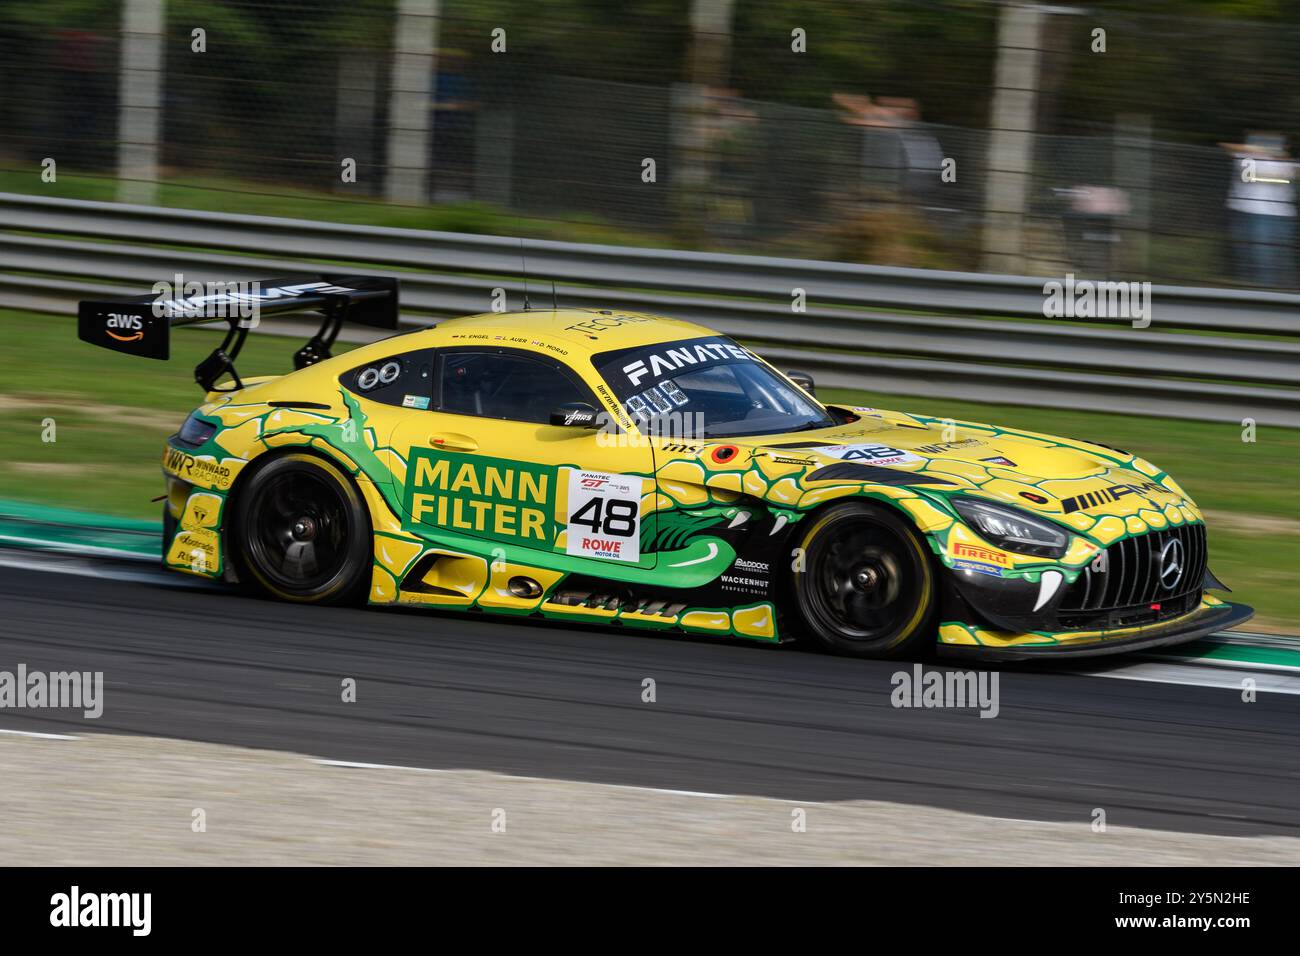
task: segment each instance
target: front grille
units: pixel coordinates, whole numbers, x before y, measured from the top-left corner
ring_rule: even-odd
[[[1094,626],[1113,627],[1162,620],[1191,611],[1199,602],[1207,558],[1205,526],[1200,524],[1185,524],[1125,539],[1110,546],[1065,590],[1058,608],[1058,621],[1063,626],[1077,628]],[[1181,574],[1162,579],[1162,569],[1168,569],[1168,560],[1181,548]]]

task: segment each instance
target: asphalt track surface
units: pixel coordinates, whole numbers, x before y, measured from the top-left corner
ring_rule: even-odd
[[[250,598],[224,588],[188,586],[188,580],[148,568],[119,581],[0,566],[0,669],[104,671],[105,714],[93,722],[70,710],[4,710],[0,728],[51,733],[129,733],[297,752],[328,759],[428,768],[458,768],[695,792],[762,795],[807,803],[859,799],[941,807],[997,817],[1089,823],[1094,808],[1105,808],[1108,825],[1220,834],[1300,836],[1300,695],[1266,693],[1245,705],[1238,690],[1097,678],[1068,671],[1002,667],[1000,715],[982,720],[976,710],[893,708],[891,675],[911,664],[837,659],[796,649],[410,610],[305,608]],[[357,679],[357,702],[341,701],[341,680]],[[641,702],[643,679],[656,681],[656,703]]]

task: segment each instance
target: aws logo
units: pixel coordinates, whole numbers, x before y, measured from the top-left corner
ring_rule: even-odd
[[[144,328],[142,318],[136,315],[109,313],[106,322],[106,333],[113,339],[123,342],[132,342],[142,340],[144,336]],[[119,329],[133,334],[119,334],[113,330]]]

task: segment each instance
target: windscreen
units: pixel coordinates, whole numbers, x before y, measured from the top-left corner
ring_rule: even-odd
[[[692,422],[687,431],[700,438],[772,434],[833,426],[836,422],[821,408],[762,363],[753,353],[724,336],[711,336],[610,351],[593,356],[594,365],[626,411],[644,433],[659,434],[681,433],[664,425],[667,419]]]

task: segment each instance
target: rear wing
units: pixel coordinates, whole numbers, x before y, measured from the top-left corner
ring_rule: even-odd
[[[257,326],[264,315],[317,311],[323,318],[318,332],[294,355],[294,368],[299,369],[331,357],[330,349],[344,323],[396,330],[398,326],[398,280],[394,278],[321,274],[314,279],[283,278],[244,282],[210,283],[203,289],[189,288],[193,295],[172,295],[171,287],[159,282],[153,295],[81,301],[78,308],[78,337],[85,342],[122,353],[161,360],[170,358],[170,332],[173,327],[225,321],[228,327],[224,342],[195,368],[195,379],[204,390],[213,390],[216,381],[229,372],[237,389],[243,386],[233,364],[249,331]]]

